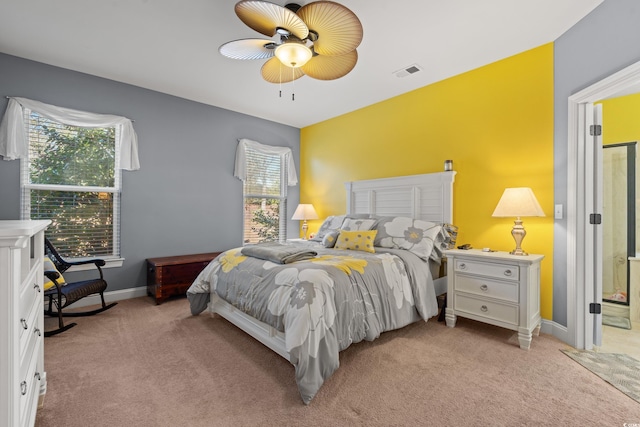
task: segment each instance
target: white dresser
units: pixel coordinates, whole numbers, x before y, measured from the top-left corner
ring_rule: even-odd
[[[19,221],[0,221],[0,426],[34,426],[36,413],[46,391],[46,376],[44,369],[43,339],[44,335],[43,280],[44,232],[51,221]]]
[[[515,256],[505,252],[487,252],[473,250],[449,250],[444,252],[447,258],[447,276],[448,280],[446,313],[445,317],[447,326],[454,327],[458,316],[468,318],[517,331],[520,347],[529,350],[533,334],[538,334],[541,322],[540,309],[540,263],[544,255]]]

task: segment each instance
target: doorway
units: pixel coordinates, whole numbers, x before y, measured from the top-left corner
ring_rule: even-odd
[[[595,212],[594,208],[601,193],[597,192],[598,180],[594,170],[597,164],[594,160],[593,141],[590,132],[596,124],[592,112],[594,102],[609,98],[640,91],[640,61],[569,97],[568,162],[567,211],[567,342],[577,348],[590,350],[599,343],[602,329],[601,318],[597,305],[602,299],[601,284],[597,284],[598,265],[602,265],[602,253],[596,245],[598,230],[591,222],[595,218],[589,216]]]

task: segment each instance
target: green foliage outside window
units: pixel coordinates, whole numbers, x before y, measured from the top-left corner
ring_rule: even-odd
[[[256,210],[253,214],[251,230],[257,234],[259,238],[259,242],[263,242],[278,241],[279,237],[280,215],[279,217],[280,200],[276,199],[265,199],[265,209]]]
[[[30,184],[60,186],[90,186],[115,188],[115,128],[85,128],[61,125],[32,114],[30,130],[30,155],[29,172]],[[31,219],[50,219],[52,223],[46,233],[64,256],[73,258],[113,254],[113,220],[114,192],[66,190],[62,187],[47,189],[30,189],[30,211]]]

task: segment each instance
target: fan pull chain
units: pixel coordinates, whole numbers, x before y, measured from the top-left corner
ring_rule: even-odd
[[[292,83],[293,87],[292,96],[292,101],[295,101],[295,68],[292,68]]]
[[[282,95],[282,65],[280,65],[279,70],[279,96],[281,99]]]

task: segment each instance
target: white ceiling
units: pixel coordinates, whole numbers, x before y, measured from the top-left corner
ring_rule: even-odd
[[[0,52],[9,54],[130,84],[301,128],[372,104],[553,41],[600,4],[604,0],[405,0],[400,2],[377,0],[338,0],[360,18],[364,31],[364,39],[358,48],[359,60],[353,71],[343,78],[332,81],[319,81],[305,76],[295,82],[283,85],[283,97],[279,97],[279,86],[262,81],[260,69],[264,60],[242,61],[225,58],[218,53],[218,47],[229,40],[263,37],[240,22],[234,12],[234,0],[0,0]],[[423,70],[402,79],[393,73],[414,64],[419,65]],[[281,6],[290,1],[273,0]],[[295,101],[290,100],[295,89]]]

